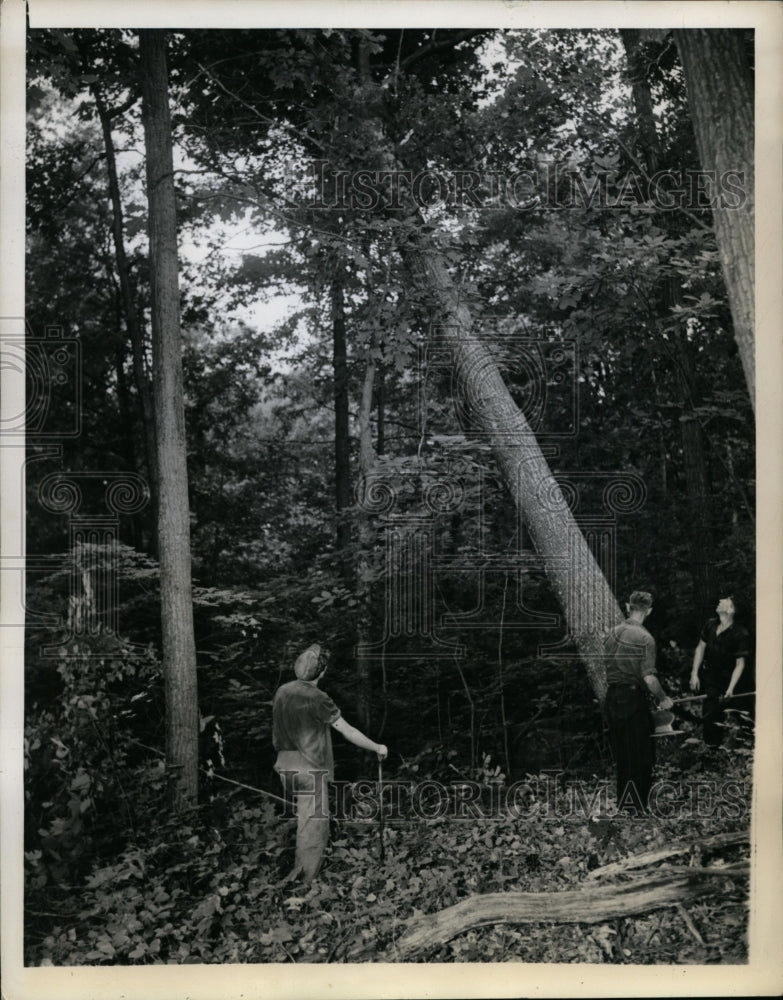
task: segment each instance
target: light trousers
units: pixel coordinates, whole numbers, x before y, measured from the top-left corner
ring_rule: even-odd
[[[329,837],[328,771],[316,769],[298,751],[280,751],[274,768],[281,777],[287,800],[295,802],[297,823],[295,870],[301,869],[304,878],[309,881],[315,877],[320,869]]]

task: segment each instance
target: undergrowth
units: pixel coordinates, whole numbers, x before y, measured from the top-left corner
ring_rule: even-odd
[[[681,781],[688,774],[703,787],[724,787],[730,770],[737,788],[724,806],[701,802],[702,815],[625,818],[608,813],[558,815],[558,804],[541,799],[528,804],[519,817],[471,818],[405,816],[380,826],[378,819],[334,821],[325,867],[310,885],[284,879],[293,861],[295,821],[282,817],[279,805],[241,790],[220,797],[194,815],[190,825],[169,821],[146,831],[109,863],[97,864],[68,895],[69,903],[43,934],[37,911],[43,893],[29,890],[27,962],[39,965],[307,962],[352,962],[360,952],[382,961],[395,961],[395,942],[412,918],[437,911],[473,894],[511,891],[554,892],[581,887],[592,870],[625,857],[680,842],[691,843],[715,833],[747,829],[748,815],[738,804],[737,787],[747,796],[749,750],[741,746],[708,755],[697,742],[668,749],[659,768],[659,776]],[[596,925],[539,924],[482,928],[466,932],[425,957],[439,962],[603,962],[632,964],[742,962],[747,959],[745,890],[728,880],[724,893],[689,908],[698,937],[673,907]],[[728,863],[744,848],[726,848],[711,864]],[[700,864],[696,848],[680,863]],[[36,857],[27,857],[34,886]],[[604,788],[598,778],[587,792]]]

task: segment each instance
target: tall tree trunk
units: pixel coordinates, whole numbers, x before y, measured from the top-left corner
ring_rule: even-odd
[[[333,363],[335,419],[335,491],[337,526],[336,539],[341,571],[347,577],[350,571],[347,555],[351,540],[351,528],[348,512],[352,503],[350,468],[349,407],[347,352],[344,290],[341,278],[337,275],[331,283],[331,301],[333,336]]]
[[[513,400],[489,349],[471,331],[471,316],[454,287],[440,254],[435,247],[420,245],[415,258],[439,304],[442,338],[451,350],[459,391],[470,404],[471,413],[480,432],[486,435],[507,486],[539,555],[544,559],[546,575],[564,613],[569,636],[581,656],[597,698],[602,703],[607,689],[601,635],[622,618],[617,602],[567,503],[562,499],[556,481],[526,419]]]
[[[673,31],[683,65],[690,111],[703,170],[716,171],[718,182],[729,173],[734,173],[733,184],[742,186],[746,195],[743,203],[737,207],[736,199],[722,205],[719,198],[714,201],[712,211],[719,254],[730,306],[735,335],[752,405],[755,411],[754,320],[755,275],[754,266],[754,129],[753,76],[744,45],[745,31],[733,29],[683,29]]]
[[[685,337],[678,335],[675,340],[677,375],[676,380],[683,412],[680,421],[681,438],[689,516],[692,529],[688,534],[691,558],[694,601],[699,621],[704,620],[712,606],[714,578],[712,560],[714,549],[711,503],[704,449],[704,437],[701,425],[694,411],[697,405],[693,358],[690,344]],[[624,29],[619,31],[625,48],[635,108],[641,154],[650,175],[660,166],[661,150],[656,127],[646,61],[641,47],[644,31]],[[661,300],[668,315],[681,301],[681,290],[674,278],[665,278],[661,294]],[[653,315],[653,322],[658,323],[660,317]]]
[[[135,436],[133,432],[133,417],[134,413],[125,368],[127,352],[127,344],[122,337],[121,332],[123,324],[122,309],[114,274],[114,263],[106,253],[105,262],[108,281],[113,285],[118,335],[115,347],[115,375],[117,383],[117,399],[119,415],[123,431],[122,440],[122,453],[129,470],[138,470]]]
[[[357,655],[356,664],[358,688],[356,710],[362,727],[369,731],[371,719],[371,700],[372,692],[371,661],[366,652],[371,644],[371,577],[372,573],[371,556],[373,549],[373,532],[368,513],[360,509],[358,513],[358,550],[356,590],[359,609],[357,624]],[[373,388],[375,377],[375,364],[370,356],[367,364],[360,403],[358,423],[359,435],[359,482],[367,482],[375,464],[375,456],[372,443],[371,418]]]
[[[682,334],[674,338],[677,362],[677,383],[682,403],[682,413],[680,417],[680,428],[689,522],[688,540],[690,549],[694,602],[699,622],[708,618],[713,606],[715,579],[713,557],[715,550],[712,501],[705,450],[704,433],[696,411],[699,402],[695,388],[694,362],[687,338]],[[672,307],[679,298],[678,291],[670,280],[667,284],[666,302]]]
[[[125,462],[129,470],[136,470],[138,467],[133,429],[134,424],[133,411],[125,370],[125,362],[127,345],[120,339],[117,344],[115,355],[115,372],[117,384],[117,397],[120,422],[123,429],[122,442],[122,451]],[[137,549],[143,548],[143,534],[138,514],[133,514],[128,517],[130,544]]]
[[[102,129],[106,159],[109,192],[112,208],[112,234],[121,296],[123,317],[131,346],[134,377],[140,403],[144,438],[146,466],[149,478],[150,496],[153,511],[157,510],[157,470],[155,432],[152,395],[145,365],[144,333],[139,322],[124,240],[123,215],[115,152],[111,127],[111,117],[97,85],[93,85],[92,91]]]
[[[709,617],[713,607],[714,596],[714,580],[712,556],[714,543],[711,514],[712,507],[710,500],[707,471],[704,454],[702,429],[697,417],[690,413],[680,418],[688,499],[692,570],[694,593],[700,623]]]
[[[159,491],[158,518],[162,626],[166,711],[166,760],[170,778],[170,806],[177,812],[196,805],[198,786],[198,743],[199,723],[195,645],[192,606],[188,487],[182,365],[176,216],[165,31],[144,29],[139,32],[142,79],[149,226],[152,311],[153,380]]]
[[[641,46],[643,32],[637,29],[620,29],[620,35],[625,49],[628,68],[628,75],[631,86],[642,155],[647,171],[651,176],[656,172],[660,164],[661,152],[655,121],[652,98],[647,76],[647,66]]]
[[[385,455],[385,380],[383,367],[381,363],[378,368],[377,375],[377,389],[376,393],[377,419],[377,456]]]

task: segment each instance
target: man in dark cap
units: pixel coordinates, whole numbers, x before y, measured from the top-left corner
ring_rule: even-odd
[[[648,702],[648,693],[653,694],[662,709],[671,708],[672,701],[663,690],[657,678],[655,641],[643,624],[652,609],[652,596],[645,591],[633,591],[627,605],[629,619],[614,628],[604,639],[604,647],[607,657],[607,691],[605,710],[617,771],[617,809],[643,813],[647,811],[654,762],[653,721]]]
[[[334,766],[331,732],[332,727],[360,748],[374,752],[383,760],[388,754],[387,747],[371,740],[343,719],[339,709],[328,695],[317,687],[326,672],[328,653],[317,643],[308,647],[295,661],[294,668],[296,679],[281,686],[276,692],[273,703],[273,744],[278,753],[274,767],[280,776],[287,793],[295,797],[297,813],[297,834],[295,864],[291,877],[300,872],[309,882],[319,872],[329,835],[328,781],[334,779]]]

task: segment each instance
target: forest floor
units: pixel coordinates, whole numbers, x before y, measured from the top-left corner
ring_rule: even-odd
[[[157,821],[108,863],[94,867],[81,886],[28,889],[26,960],[29,965],[54,965],[393,961],[660,964],[743,963],[747,961],[748,879],[743,867],[748,858],[752,748],[740,745],[709,752],[699,740],[658,739],[658,815],[642,818],[617,816],[607,775],[571,784],[549,774],[527,777],[516,800],[519,814],[501,806],[506,789],[482,785],[482,802],[470,804],[459,791],[439,810],[437,782],[430,776],[387,766],[389,782],[430,781],[416,809],[385,810],[384,824],[355,806],[332,824],[332,839],[323,868],[311,885],[284,878],[292,863],[296,821],[280,816],[280,805],[238,789],[211,803],[190,826]],[[523,893],[569,894],[621,894],[649,879],[680,882],[686,894],[631,913],[552,921],[523,919],[466,928],[418,951],[406,950],[406,934],[463,899],[502,893],[517,901]],[[699,846],[719,835],[719,846]],[[365,785],[365,808],[374,787]]]

